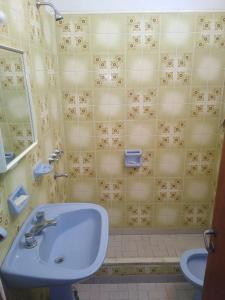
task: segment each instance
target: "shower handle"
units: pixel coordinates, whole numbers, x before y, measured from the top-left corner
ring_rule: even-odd
[[[214,236],[215,238],[216,234],[215,230],[211,229],[207,229],[209,230],[205,230],[203,234],[204,241],[206,250],[211,253],[214,252],[215,252],[215,247],[213,242],[211,241],[210,236]]]

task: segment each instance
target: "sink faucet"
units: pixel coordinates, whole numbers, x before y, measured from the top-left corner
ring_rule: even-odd
[[[44,212],[40,211],[41,212],[37,212],[36,216],[36,220],[34,225],[32,227],[29,232],[25,234],[25,247],[28,248],[32,248],[36,246],[37,244],[37,240],[36,242],[35,236],[39,235],[45,228],[52,226],[56,226],[57,222],[56,219],[47,220],[46,221]]]

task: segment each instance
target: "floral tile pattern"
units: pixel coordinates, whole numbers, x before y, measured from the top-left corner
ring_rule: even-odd
[[[156,197],[158,198],[156,198],[158,202],[179,202],[182,200],[183,184],[183,183],[181,178],[169,179],[160,178],[155,180],[157,181],[155,182],[157,190]]]
[[[127,221],[130,227],[131,226],[138,226],[147,227],[151,226],[152,222],[152,206],[147,204],[129,204],[127,207]]]
[[[210,89],[204,88],[193,88],[192,93],[192,105],[191,110],[192,116],[213,116],[217,115],[219,111],[219,107],[222,93],[221,88],[215,88],[211,88]]]
[[[122,202],[124,197],[123,188],[123,181],[120,179],[108,180],[100,179],[98,180],[99,192],[99,201],[100,203],[115,202]]]
[[[94,154],[92,153],[84,153],[80,154],[72,153],[68,153],[68,157],[67,158],[69,162],[69,170],[70,176],[74,177],[81,176],[85,176],[90,177],[94,176],[95,172],[94,166],[95,168],[94,161]]]
[[[92,96],[90,91],[86,90],[82,90],[74,93],[65,91],[63,94],[64,106],[64,118],[67,120],[78,120],[76,119],[90,120],[92,117],[92,108],[91,104]]]
[[[225,49],[225,38],[224,34],[225,30],[225,20],[224,15],[216,14],[205,14],[207,15],[202,15],[198,16],[198,22],[197,24],[199,32],[197,40],[197,47],[202,48],[212,47],[221,48]]]
[[[128,93],[128,101],[129,105],[128,112],[128,119],[146,119],[154,116],[155,115],[156,105],[156,97],[157,93],[155,89],[150,89],[152,90],[145,90],[137,92],[134,90],[129,90]]]
[[[184,205],[184,209],[183,207],[184,213],[183,225],[198,226],[206,226],[208,222],[209,212],[209,208],[207,204],[194,204],[190,205]]]
[[[98,123],[96,124],[97,128],[97,147],[100,149],[121,149],[123,146],[123,123]]]
[[[158,34],[157,34],[159,30],[159,16],[157,15],[153,16],[151,15],[148,17],[144,18],[136,16],[132,16],[127,18],[129,36],[128,43],[128,49],[130,50],[145,49],[150,50],[157,49],[158,47]]]
[[[184,145],[184,134],[185,122],[183,121],[178,121],[177,123],[173,124],[161,121],[158,124],[158,132],[159,136],[158,141],[158,147],[183,147]]]
[[[84,16],[79,16],[74,18],[74,16],[70,16],[67,20],[62,20],[59,22],[60,26],[58,26],[58,38],[59,50],[62,51],[72,51],[81,52],[88,51],[89,47],[89,42],[87,32],[88,34],[88,17]]]
[[[189,175],[193,176],[200,175],[204,175],[208,176],[212,174],[214,166],[213,163],[215,159],[215,154],[213,150],[211,150],[206,151],[189,151],[187,152],[186,163],[186,174]]]
[[[123,78],[123,66],[124,60],[122,55],[115,55],[113,56],[96,56],[94,57],[95,77],[95,86],[98,87],[104,86],[111,87],[119,87],[123,86],[124,81]]]
[[[179,55],[163,54],[161,56],[161,84],[164,85],[176,84],[177,85],[188,85],[189,83],[191,74],[190,73],[190,69],[191,65],[192,57],[190,53],[187,53]]]

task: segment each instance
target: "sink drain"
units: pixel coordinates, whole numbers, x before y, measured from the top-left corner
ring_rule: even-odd
[[[58,264],[62,263],[65,259],[65,258],[61,256],[56,258],[55,258],[54,262]]]

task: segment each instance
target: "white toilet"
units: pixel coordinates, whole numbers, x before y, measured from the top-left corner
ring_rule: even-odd
[[[181,257],[180,262],[180,266],[183,273],[185,277],[188,281],[192,283],[192,285],[196,287],[195,288],[194,300],[201,300],[202,298],[202,291],[204,280],[208,252],[205,249],[202,248],[198,249],[192,249],[184,252]]]

